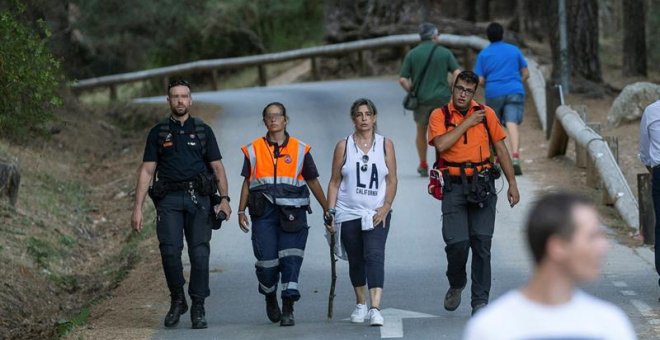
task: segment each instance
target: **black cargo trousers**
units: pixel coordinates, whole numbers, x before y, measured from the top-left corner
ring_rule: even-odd
[[[470,190],[472,184],[452,183],[449,187],[445,187],[442,209],[443,216],[442,233],[446,245],[445,249],[448,263],[446,274],[451,288],[464,288],[467,282],[466,265],[470,249],[472,250],[471,278],[472,282],[471,291],[471,307],[484,303],[488,303],[491,284],[491,276],[490,251],[495,221],[497,194],[491,194],[481,207],[477,204],[468,202],[466,193]]]
[[[211,209],[209,196],[202,196],[196,194],[196,204],[193,200],[190,193],[186,191],[175,191],[168,194],[157,202],[156,206],[157,212],[157,233],[164,272],[168,287],[172,293],[182,287],[185,283],[181,258],[183,249],[183,238],[185,235],[191,267],[188,291],[190,297],[204,299],[210,295],[209,282],[209,266],[210,244],[212,231],[209,211]]]

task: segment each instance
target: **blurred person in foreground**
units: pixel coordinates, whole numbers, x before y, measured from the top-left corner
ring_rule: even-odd
[[[553,193],[544,196],[534,204],[528,217],[526,232],[527,239],[535,264],[533,276],[524,287],[507,293],[482,310],[469,321],[463,339],[614,339],[618,340],[637,339],[630,322],[619,307],[591,296],[577,288],[578,284],[596,280],[600,275],[602,261],[609,246],[594,204],[587,198],[572,193]]]

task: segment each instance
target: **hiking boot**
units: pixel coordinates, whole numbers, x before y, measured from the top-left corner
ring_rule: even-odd
[[[444,308],[449,311],[453,311],[457,309],[461,302],[461,298],[462,290],[465,288],[463,287],[459,288],[449,288],[449,289],[446,294],[444,301]]]
[[[472,314],[470,315],[474,316],[478,311],[487,306],[487,304],[485,303],[480,303],[472,307]]]
[[[367,311],[367,306],[364,304],[357,304],[353,312],[350,317],[351,318],[351,322],[356,323],[360,323],[364,322],[365,318],[367,315],[368,309]]]
[[[368,312],[368,318],[370,321],[370,325],[373,326],[383,326],[384,322],[384,319],[380,312],[380,310],[376,308],[370,308]]]
[[[522,175],[521,164],[520,166],[520,161],[518,158],[514,158],[512,159],[512,163],[513,167],[515,176],[519,176]]]
[[[295,321],[293,313],[294,309],[293,310],[294,301],[291,299],[284,298],[286,299],[283,299],[282,312],[280,323],[280,326],[293,326],[295,325]]]
[[[428,171],[429,173],[428,167],[429,166],[425,164],[421,164],[417,169],[418,174],[422,177],[428,177]]]
[[[266,305],[266,310],[268,318],[271,322],[275,323],[280,321],[282,316],[278,302],[276,293],[274,293],[265,295]]]
[[[208,327],[207,322],[205,317],[204,300],[202,299],[194,299],[191,306],[191,320],[193,329],[204,329]]]
[[[177,325],[179,321],[181,315],[186,313],[188,309],[188,306],[185,298],[185,294],[182,287],[174,292],[171,293],[171,306],[168,312],[165,317],[164,322],[164,326],[169,328]]]

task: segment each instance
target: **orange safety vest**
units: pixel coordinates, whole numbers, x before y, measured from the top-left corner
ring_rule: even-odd
[[[302,173],[305,155],[310,151],[311,147],[296,138],[287,136],[285,143],[277,148],[267,141],[266,137],[261,137],[254,140],[248,145],[242,146],[241,150],[250,163],[249,188],[251,192],[258,191],[263,192],[272,198],[274,204],[289,206],[305,206],[310,204],[309,191]]]

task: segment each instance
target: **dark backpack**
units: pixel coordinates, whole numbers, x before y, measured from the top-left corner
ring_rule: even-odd
[[[207,147],[207,136],[204,122],[200,119],[195,117],[189,117],[193,120],[194,126],[194,131],[181,130],[180,134],[195,134],[199,140],[202,148],[202,154],[206,157]],[[172,135],[172,132],[170,128],[170,119],[169,117],[162,120],[158,123],[158,136],[159,154],[163,153],[163,143],[167,140],[168,135]]]

